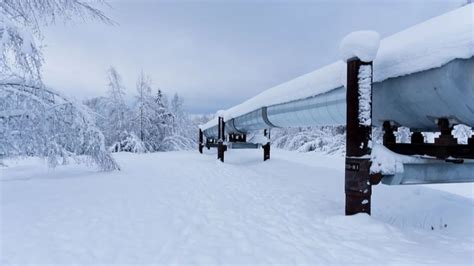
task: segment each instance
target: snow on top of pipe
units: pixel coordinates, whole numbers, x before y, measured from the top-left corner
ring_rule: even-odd
[[[439,67],[455,59],[466,59],[474,56],[474,21],[472,15],[474,11],[474,4],[470,4],[460,8],[418,24],[382,40],[374,62],[374,82],[379,82],[391,78],[405,75]],[[263,107],[306,98],[326,92],[345,85],[346,65],[342,60],[271,88],[244,102],[229,109],[225,112],[228,117],[236,117]],[[213,119],[200,127],[204,130],[217,125],[217,119]]]
[[[349,34],[341,41],[340,47],[340,51],[343,61],[347,62],[349,60],[353,58],[358,58],[364,62],[369,62],[373,61],[376,57],[380,42],[380,36],[377,32],[373,31],[357,31]]]
[[[372,148],[371,159],[372,165],[371,163],[370,173],[381,173],[385,175],[393,175],[397,173],[403,173],[404,169],[403,164],[410,163],[427,163],[433,160],[431,159],[423,158],[420,156],[411,156],[398,154],[393,152],[384,146],[380,144],[375,144]]]

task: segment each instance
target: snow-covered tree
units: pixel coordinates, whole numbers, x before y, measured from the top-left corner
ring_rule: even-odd
[[[136,87],[137,93],[132,107],[128,107],[124,99],[124,94],[116,90],[115,93],[109,93],[107,97],[101,97],[95,98],[85,101],[86,105],[94,110],[98,127],[102,129],[107,139],[106,143],[112,152],[126,151],[129,152],[150,152],[159,151],[182,150],[195,148],[196,144],[196,134],[199,124],[203,123],[207,118],[201,118],[201,120],[192,120],[184,110],[184,100],[179,95],[175,94],[169,104],[165,93],[159,88],[154,96],[152,93],[152,80],[142,72],[137,79]],[[121,119],[125,120],[122,124],[128,125],[123,128],[118,127],[117,122]],[[126,115],[122,118],[115,118],[113,113],[125,113]],[[112,110],[118,105],[124,112],[116,112]],[[123,87],[120,82],[109,82],[116,85],[111,87]],[[111,121],[115,122],[112,126],[106,126]],[[120,102],[120,105],[110,104],[114,102]]]
[[[179,124],[180,123],[184,122],[184,121],[186,117],[183,108],[183,99],[176,93],[175,93],[171,101],[170,106],[170,111],[174,114],[175,118],[175,123]]]
[[[166,146],[162,145],[165,139],[173,134],[173,124],[174,118],[173,114],[169,111],[168,106],[168,101],[166,95],[159,88],[154,98],[154,104],[153,106],[154,112],[152,120],[155,126],[156,124],[156,129],[153,133],[153,149],[156,151],[163,151],[168,150]]]
[[[135,109],[133,122],[134,128],[138,134],[137,134],[142,142],[148,143],[152,140],[152,136],[157,127],[158,126],[154,124],[153,117],[155,113],[154,104],[151,89],[151,79],[145,75],[142,70],[140,74],[136,85],[138,94],[136,98],[136,105]]]
[[[40,69],[43,62],[43,58],[38,40],[42,40],[41,27],[45,25],[51,24],[59,20],[67,21],[76,18],[83,20],[90,19],[101,21],[107,23],[113,23],[100,10],[94,7],[97,4],[104,5],[103,1],[58,0],[57,0],[0,0],[0,80],[22,79],[33,85],[37,85],[41,84],[41,74]]]
[[[57,20],[70,20],[74,18],[86,19],[90,18],[109,23],[110,21],[101,11],[93,7],[90,1],[68,0],[0,0],[0,154],[8,156],[40,156],[48,159],[49,164],[53,166],[65,163],[72,157],[78,159],[77,155],[86,155],[102,169],[107,170],[118,169],[117,165],[105,148],[103,134],[94,126],[94,122],[89,115],[89,110],[44,86],[41,77],[41,66],[44,60],[41,51],[41,26],[53,23]]]
[[[68,163],[70,158],[81,161],[85,159],[95,163],[103,170],[111,170],[118,169],[118,166],[105,148],[103,135],[100,130],[95,127],[95,123],[87,108],[70,100],[56,92],[50,90],[31,87],[24,85],[11,85],[0,85],[0,154],[7,156],[36,156],[46,158],[50,166],[55,166]],[[86,158],[79,157],[87,154]]]
[[[120,137],[123,132],[128,132],[130,125],[129,121],[130,111],[125,101],[125,88],[123,85],[121,76],[114,67],[110,67],[107,72],[108,86],[108,95],[106,104],[107,104],[106,112],[103,114],[106,118],[103,125],[103,130],[106,136],[106,144],[109,146],[114,143],[122,140]]]
[[[191,149],[195,147],[196,143],[195,136],[197,129],[197,125],[192,122],[188,114],[184,110],[184,100],[176,93],[175,93],[170,103],[170,111],[173,116],[172,130],[172,134],[164,139],[163,148],[167,150],[182,150]]]

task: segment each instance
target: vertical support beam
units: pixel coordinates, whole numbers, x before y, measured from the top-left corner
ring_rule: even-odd
[[[347,119],[346,156],[345,183],[346,204],[345,209],[346,215],[351,215],[359,213],[371,213],[370,155],[371,154],[372,116],[372,62],[363,62],[356,57],[347,61]]]
[[[204,144],[203,146],[203,133],[201,129],[199,129],[199,151],[202,155],[203,151]]]
[[[227,147],[228,146],[224,145],[225,135],[225,123],[223,117],[219,117],[218,120],[218,147],[217,158],[223,162],[224,162],[224,153],[227,149]]]
[[[264,153],[264,161],[269,160],[270,158],[270,139],[268,142],[268,143],[262,146]],[[265,129],[264,132],[264,136],[268,138],[269,140],[270,137],[269,130]]]
[[[440,131],[441,134],[436,138],[435,139],[435,144],[440,146],[438,148],[438,153],[437,157],[445,159],[449,157],[449,154],[447,146],[452,145],[457,145],[457,139],[452,135],[452,131],[453,127],[450,124],[449,120],[446,118],[441,118],[439,119],[438,120],[438,127]]]
[[[442,118],[438,119],[438,127],[441,133],[439,137],[435,139],[435,144],[442,145],[455,145],[457,144],[457,140],[452,134],[453,127],[450,124],[449,120],[446,118]]]
[[[268,142],[268,143],[262,146],[264,153],[264,161],[265,161],[270,159],[270,142]]]
[[[396,142],[396,137],[394,133],[394,131],[390,122],[388,121],[384,121],[383,126],[384,133],[383,138],[383,144],[386,145],[391,144],[395,144]]]

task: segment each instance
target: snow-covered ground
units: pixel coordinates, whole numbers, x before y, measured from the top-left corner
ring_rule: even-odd
[[[343,157],[273,150],[271,161],[262,162],[262,150],[232,150],[226,153],[226,164],[218,162],[213,150],[201,155],[196,152],[177,152],[146,154],[117,154],[116,158],[122,167],[122,171],[109,173],[96,172],[83,165],[70,165],[51,170],[37,160],[5,161],[10,167],[0,168],[1,204],[0,264],[34,263],[57,264],[119,263],[126,264],[151,263],[335,263],[342,264],[365,263],[401,264],[436,263],[447,265],[458,263],[472,265],[474,261],[474,193],[472,184],[463,184],[436,186],[406,186],[392,187],[381,185],[374,187],[373,202],[373,216],[362,215],[344,217]]]

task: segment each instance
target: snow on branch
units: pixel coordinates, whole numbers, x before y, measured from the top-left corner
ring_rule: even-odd
[[[37,156],[46,159],[51,167],[61,164],[67,164],[70,158],[82,160],[79,156],[85,156],[86,160],[96,164],[102,170],[106,171],[119,169],[117,164],[105,148],[104,137],[100,130],[95,125],[87,108],[56,93],[50,92],[46,89],[41,89],[28,86],[9,84],[0,84],[0,154],[8,156]],[[57,97],[51,98],[36,94],[36,92],[48,92],[48,95],[56,95]]]
[[[41,53],[41,47],[36,43],[35,39],[42,39],[40,27],[46,25],[51,24],[60,18],[66,21],[70,21],[75,18],[86,20],[90,19],[100,21],[109,24],[114,24],[103,12],[93,6],[100,5],[105,5],[105,1],[94,1],[64,0],[2,0],[0,3],[0,80],[15,78],[22,78],[29,82],[41,83],[41,75],[40,71],[43,61],[43,57]]]

